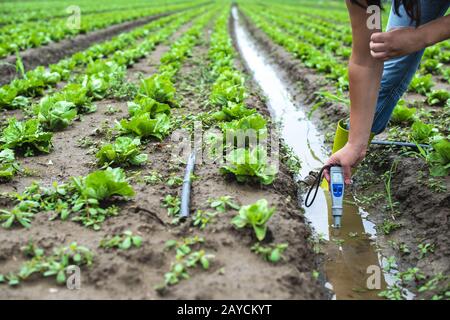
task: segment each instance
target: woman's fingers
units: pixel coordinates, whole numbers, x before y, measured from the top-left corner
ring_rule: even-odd
[[[347,165],[343,166],[342,167],[344,175],[344,181],[346,185],[350,185],[352,182],[351,178],[352,174],[351,170],[351,166]]]
[[[324,177],[329,184],[330,182],[330,178],[329,167],[326,167],[324,170],[323,175],[324,173]]]
[[[372,41],[370,42],[381,43],[385,42],[385,41],[387,37],[387,33],[385,32],[377,32],[372,34],[371,35],[370,40]]]
[[[388,53],[384,51],[382,52],[376,52],[371,50],[371,54],[373,58],[378,59],[384,61],[388,60],[390,57]]]
[[[378,43],[371,41],[370,43],[370,47],[371,51],[378,52],[383,52],[387,51],[388,48],[386,44],[384,43]]]

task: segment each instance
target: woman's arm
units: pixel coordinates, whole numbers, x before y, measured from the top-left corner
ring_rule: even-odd
[[[342,149],[331,156],[327,163],[329,165],[334,165],[338,164],[342,166],[344,172],[345,184],[351,184],[351,168],[354,167],[364,158],[370,136],[382,74],[383,66],[383,62],[372,57],[370,47],[370,40],[373,33],[379,32],[382,30],[370,30],[367,26],[367,20],[369,17],[365,9],[346,0],[351,22],[353,40],[352,49],[352,54],[349,63],[349,71],[350,99],[351,103],[350,112],[350,124],[349,139],[346,145]],[[325,178],[329,181],[329,174],[326,169]]]
[[[374,33],[371,37],[370,47],[372,51],[372,56],[383,61],[396,57],[406,55],[420,50],[450,38],[450,15],[448,15],[432,21],[417,28],[411,27],[394,29],[387,32]]]

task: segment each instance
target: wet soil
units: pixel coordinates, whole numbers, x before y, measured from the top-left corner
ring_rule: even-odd
[[[416,266],[430,279],[440,273],[448,276],[450,271],[449,228],[450,204],[450,176],[439,180],[439,185],[445,189],[439,191],[426,183],[430,177],[427,166],[423,160],[415,158],[398,157],[398,150],[371,146],[366,159],[361,165],[354,178],[355,182],[352,190],[356,198],[363,199],[369,199],[375,194],[381,195],[376,199],[363,204],[369,213],[369,217],[379,229],[386,218],[392,216],[387,208],[388,204],[384,180],[380,178],[385,172],[389,171],[394,161],[398,162],[391,184],[391,192],[394,202],[399,203],[396,209],[395,222],[402,226],[388,235],[378,232],[377,246],[385,257],[395,256],[400,272]],[[284,74],[297,85],[292,87],[292,94],[304,104],[312,109],[317,100],[315,93],[320,90],[334,92],[335,88],[321,75],[301,65],[301,62],[280,46],[276,44],[262,31],[258,29],[241,13],[241,17],[252,36],[267,53]],[[348,109],[345,105],[327,102],[312,113],[312,120],[321,129],[330,143],[333,137],[337,120],[348,116]],[[418,246],[428,243],[434,246],[434,253],[428,253],[424,257],[420,257]],[[439,290],[421,293],[417,293],[414,287],[408,288],[417,294],[416,298],[429,298],[447,285],[441,282]],[[403,244],[410,249],[410,253],[401,253],[398,249],[398,244]],[[410,101],[418,99],[417,95],[407,93],[404,98]],[[441,88],[448,88],[447,84],[437,83]],[[384,139],[387,134],[381,134],[377,139]],[[431,110],[436,108],[426,107]]]

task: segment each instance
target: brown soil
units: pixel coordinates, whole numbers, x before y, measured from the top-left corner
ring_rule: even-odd
[[[221,215],[203,231],[191,226],[191,219],[176,226],[171,224],[166,209],[161,207],[161,199],[168,194],[177,195],[180,190],[166,185],[165,180],[172,174],[183,176],[184,165],[172,160],[172,152],[177,143],[167,139],[163,142],[149,142],[144,149],[149,156],[148,164],[127,174],[134,174],[133,184],[136,194],[134,200],[121,204],[121,215],[106,220],[100,231],[96,232],[69,221],[49,221],[46,213],[37,214],[30,229],[15,228],[0,233],[0,273],[16,270],[23,261],[20,249],[31,238],[40,246],[48,250],[56,246],[75,241],[92,249],[96,253],[93,267],[82,269],[82,289],[73,291],[56,285],[52,278],[33,277],[16,288],[1,287],[0,298],[55,299],[74,299],[78,298],[117,299],[237,299],[317,299],[326,297],[323,286],[311,276],[315,266],[313,253],[307,239],[310,234],[296,201],[296,186],[291,176],[283,166],[273,186],[243,185],[222,176],[217,164],[197,164],[195,173],[198,178],[192,184],[192,211],[199,209],[209,210],[208,199],[226,195],[232,196],[241,204],[248,204],[264,197],[277,211],[269,223],[268,242],[289,243],[284,262],[272,266],[250,251],[250,247],[255,241],[252,230],[235,230],[229,221],[237,212],[231,211]],[[126,116],[126,103],[109,100],[99,102],[97,112],[83,117],[83,121],[74,125],[66,131],[55,135],[55,150],[49,155],[30,158],[26,165],[40,172],[39,180],[46,184],[56,180],[62,181],[73,175],[83,175],[95,169],[92,164],[95,160],[92,153],[77,146],[76,139],[88,136],[106,120],[111,125],[113,120]],[[205,236],[205,250],[215,255],[209,271],[195,269],[190,272],[192,278],[170,288],[162,297],[154,290],[154,286],[160,284],[174,259],[174,253],[165,249],[163,244],[170,239],[178,239],[194,235]],[[177,93],[181,100],[182,108],[175,110],[174,117],[203,112],[211,82],[207,75],[206,55],[208,48],[208,39],[205,32],[205,41],[193,49],[192,57],[186,60],[176,79]],[[125,230],[131,230],[143,236],[142,248],[125,251],[98,249],[99,241],[107,235],[120,233]],[[161,174],[165,181],[156,185],[145,185],[139,178],[154,170]],[[23,178],[1,187],[21,190],[32,179]],[[151,75],[155,68],[147,69],[138,64],[129,72],[129,80],[137,79],[131,73],[140,70],[145,77]],[[260,110],[267,110],[266,106],[253,92],[247,103]],[[104,112],[109,104],[122,111],[108,117]],[[157,61],[164,50],[157,50],[149,57],[150,61]],[[101,131],[91,137],[95,142],[105,141]]]
[[[387,203],[384,180],[380,179],[383,173],[389,170],[394,160],[399,162],[392,179],[391,191],[394,201],[399,203],[395,222],[400,223],[402,227],[386,236],[379,232],[377,243],[384,257],[395,256],[400,270],[404,271],[411,267],[418,266],[428,278],[440,273],[448,276],[450,270],[449,227],[450,205],[450,194],[446,191],[437,192],[417,181],[426,181],[430,178],[427,166],[422,159],[399,157],[394,150],[372,146],[367,157],[354,177],[355,183],[352,189],[358,197],[368,197],[378,193],[383,196],[366,208],[369,212],[370,218],[379,228],[385,218],[390,216],[389,212],[385,207]],[[241,13],[241,18],[249,31],[259,44],[261,49],[265,50],[271,61],[279,67],[280,72],[292,85],[292,95],[309,110],[317,101],[314,93],[320,90],[334,92],[335,88],[324,77],[301,65],[300,61],[294,57],[283,48],[273,42],[265,33],[258,29]],[[335,103],[326,103],[313,113],[312,119],[323,131],[330,143],[334,134],[335,124],[338,120],[348,116],[348,107]],[[419,259],[419,254],[417,246],[422,243],[429,243],[435,246],[434,253],[427,254],[424,258]],[[402,254],[397,250],[393,250],[389,242],[390,240],[407,245],[411,249],[411,254]],[[409,101],[425,99],[414,94],[407,93],[404,98]],[[441,179],[441,184],[450,191],[450,177]],[[432,293],[418,293],[417,298],[430,298]],[[449,89],[448,85],[438,81],[438,88]],[[381,134],[377,139],[383,139],[387,134]]]

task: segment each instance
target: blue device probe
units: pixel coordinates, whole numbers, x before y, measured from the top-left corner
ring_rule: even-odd
[[[330,169],[330,192],[332,204],[333,228],[340,228],[343,211],[343,198],[345,186],[344,185],[344,178],[342,168],[339,166],[331,166]]]

